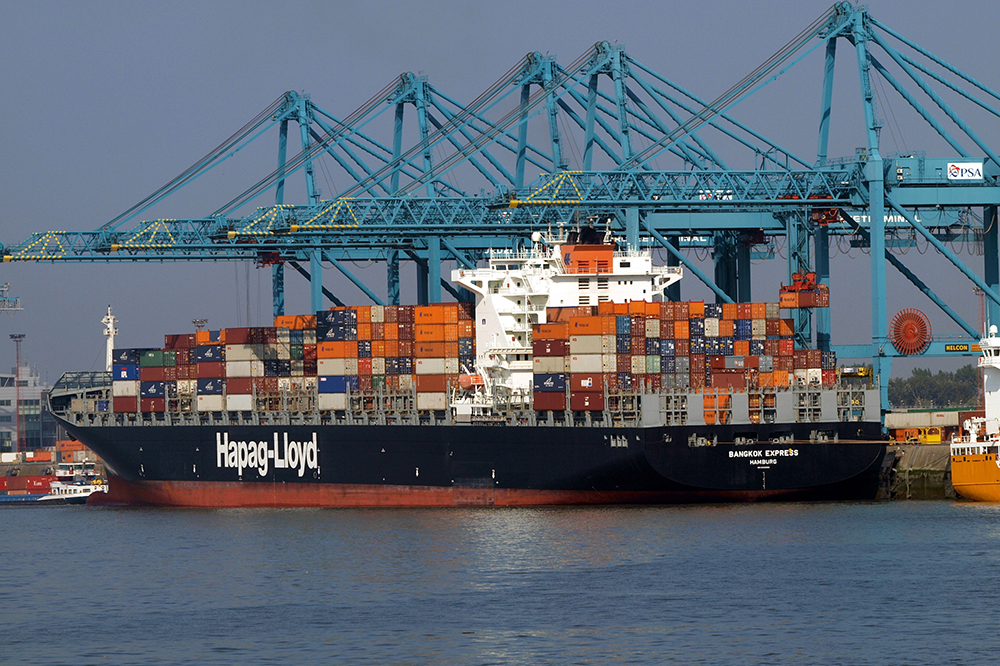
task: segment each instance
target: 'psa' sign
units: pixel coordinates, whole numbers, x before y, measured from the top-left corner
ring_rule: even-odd
[[[983,166],[982,162],[949,162],[947,165],[947,174],[948,180],[983,180]]]

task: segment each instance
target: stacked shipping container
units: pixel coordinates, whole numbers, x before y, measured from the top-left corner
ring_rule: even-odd
[[[111,405],[114,412],[235,411],[291,408],[296,409],[347,410],[347,393],[373,394],[381,391],[415,394],[417,410],[441,410],[447,408],[449,388],[469,383],[475,364],[475,334],[472,305],[453,303],[424,306],[372,306],[338,307],[309,316],[277,317],[274,327],[238,328],[166,336],[163,349],[115,349]],[[547,323],[532,326],[535,410],[603,411],[606,392],[629,390],[713,389],[736,390],[752,387],[781,387],[793,384],[836,384],[836,359],[833,353],[795,349],[793,321],[781,318],[778,303],[707,304],[703,302],[635,302],[547,309]],[[288,404],[288,396],[307,402]]]
[[[274,327],[236,328],[186,335],[166,336],[164,349],[116,349],[113,377],[114,412],[213,411],[251,411],[257,409],[306,408],[300,400],[316,398],[315,406],[322,410],[346,410],[348,392],[372,393],[381,389],[417,393],[417,409],[445,409],[448,386],[457,384],[462,373],[475,367],[475,352],[472,307],[466,304],[440,304],[423,307],[407,306],[374,306],[342,307],[320,312],[315,316],[276,317]],[[289,396],[301,402],[289,405]]]
[[[739,390],[755,387],[781,387],[793,384],[832,385],[836,383],[836,358],[834,353],[794,349],[794,321],[781,318],[778,303],[708,304],[699,301],[655,303],[634,301],[626,304],[603,303],[596,307],[548,308],[547,320],[551,323],[533,326],[534,376],[534,401],[536,410],[566,410],[569,395],[569,409],[576,411],[603,411],[605,388],[610,392],[626,390],[716,389]]]

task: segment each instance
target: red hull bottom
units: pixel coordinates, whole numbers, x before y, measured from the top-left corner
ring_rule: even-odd
[[[793,498],[799,492],[794,490],[756,491],[599,491],[370,485],[354,484],[267,483],[164,481],[128,481],[112,476],[109,492],[92,494],[87,504],[113,506],[168,506],[202,508],[271,507],[434,507],[489,506],[505,507],[526,506],[639,504],[667,504],[709,502],[743,502]]]

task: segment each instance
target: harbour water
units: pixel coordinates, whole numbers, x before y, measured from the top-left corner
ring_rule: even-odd
[[[0,664],[994,664],[1000,649],[996,619],[1000,601],[1000,506],[929,500],[910,502],[533,509],[404,510],[180,510],[62,507],[0,510]]]

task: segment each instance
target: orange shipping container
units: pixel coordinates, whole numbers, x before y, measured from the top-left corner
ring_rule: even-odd
[[[734,356],[750,356],[750,341],[746,340],[735,340],[734,343]]]
[[[722,309],[723,319],[734,320],[738,318],[738,308],[736,303],[722,303]]]
[[[442,324],[418,324],[414,326],[414,339],[418,342],[444,342],[445,338],[445,326]]]
[[[446,354],[445,346],[445,342],[441,341],[427,342],[418,342],[414,343],[413,354],[414,358],[444,358]]]
[[[794,335],[794,319],[781,319],[779,326],[779,335],[784,336],[789,336]]]
[[[366,323],[371,324],[371,306],[353,306],[349,309],[353,309],[356,313],[358,324]]]
[[[358,340],[364,341],[368,341],[372,339],[372,323],[359,323],[357,326],[357,334]]]
[[[687,319],[682,320],[673,321],[674,329],[674,339],[689,339],[690,335],[689,323]]]
[[[386,356],[385,351],[385,341],[376,339],[372,341],[372,357],[377,358]]]
[[[689,301],[688,308],[688,318],[704,318],[704,300],[700,301]]]
[[[460,320],[458,323],[458,338],[471,338],[474,334],[474,322],[471,320]]]
[[[532,336],[533,340],[566,340],[569,336],[567,323],[549,323],[545,324],[540,324],[533,327]]]
[[[445,349],[445,358],[458,358],[459,354],[458,343],[457,341],[447,341],[444,343]]]
[[[614,321],[612,317],[605,317],[598,316],[594,317],[571,317],[569,322],[568,333],[572,335],[599,335],[603,334],[604,322],[608,320]]]
[[[446,342],[457,342],[459,337],[459,328],[457,323],[452,324],[444,324],[444,338]]]
[[[396,340],[384,340],[385,357],[399,357],[399,342]]]
[[[751,319],[766,319],[766,303],[751,303]]]
[[[733,337],[735,333],[735,321],[728,319],[719,320],[719,337]]]
[[[388,341],[389,340],[398,340],[398,323],[384,323],[384,339]]]

